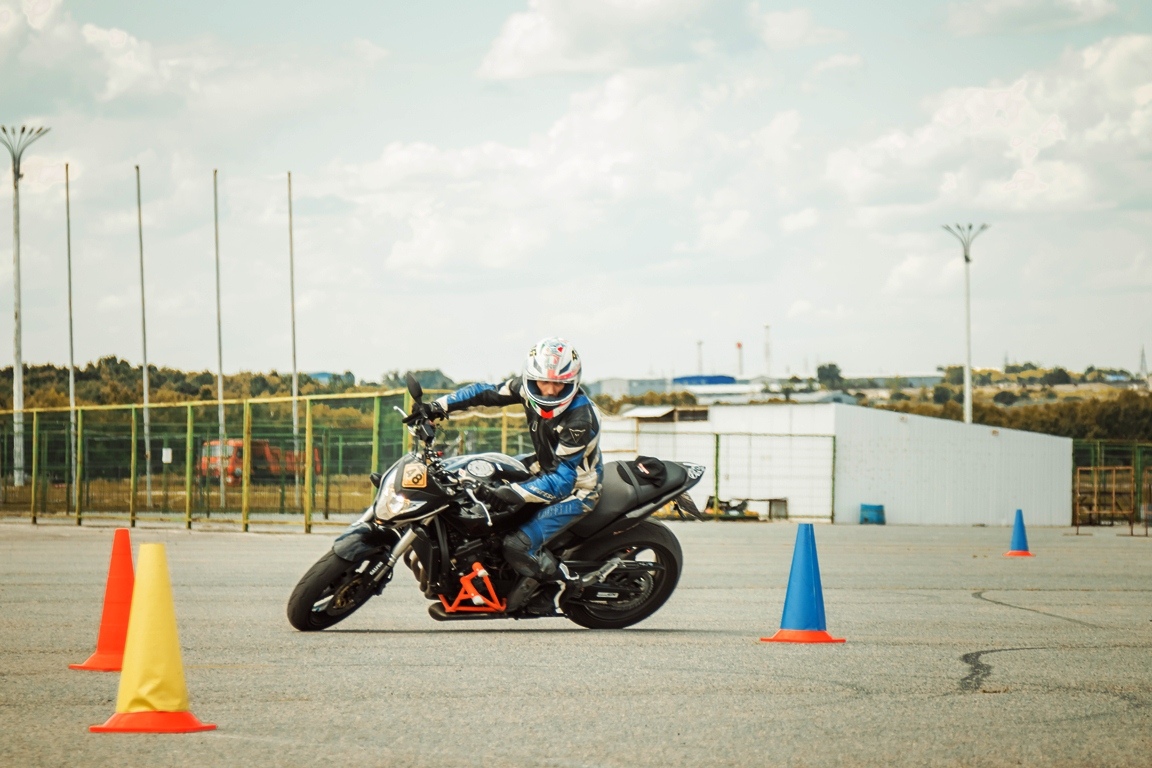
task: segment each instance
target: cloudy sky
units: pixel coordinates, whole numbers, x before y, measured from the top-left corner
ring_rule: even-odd
[[[997,367],[1006,358],[1070,366],[1138,366],[1141,345],[1152,341],[1152,6],[1139,0],[973,0],[875,3],[666,0],[347,2],[336,12],[314,5],[166,2],[0,2],[0,122],[49,125],[52,132],[27,152],[21,186],[24,358],[31,362],[67,362],[64,165],[70,163],[77,359],[142,358],[134,167],[141,166],[150,362],[199,369],[216,365],[212,174],[218,168],[225,371],[291,369],[286,171],[293,171],[299,365],[305,371],[349,369],[369,381],[388,369],[439,367],[456,379],[503,376],[540,335],[564,334],[582,351],[588,377],[695,374],[700,340],[705,372],[736,373],[736,342],[744,342],[744,373],[764,372],[764,325],[771,325],[771,373],[804,373],[829,360],[850,373],[922,372],[963,360],[963,266],[960,247],[940,226],[954,221],[991,224],[972,249],[973,363]],[[12,338],[12,273],[0,269],[0,338]],[[6,167],[0,207],[11,204],[11,172]]]

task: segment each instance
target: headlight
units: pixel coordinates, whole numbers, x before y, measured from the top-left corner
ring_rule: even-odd
[[[375,517],[381,521],[389,521],[406,513],[414,511],[424,506],[427,502],[419,501],[412,501],[402,494],[396,492],[394,488],[396,476],[395,471],[389,473],[382,479],[379,495],[375,504]]]

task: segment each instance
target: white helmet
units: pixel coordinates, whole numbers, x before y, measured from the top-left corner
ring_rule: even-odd
[[[578,393],[581,375],[581,363],[578,355],[565,339],[550,337],[539,341],[529,352],[524,366],[522,385],[531,406],[544,418],[551,418],[559,415],[569,406]],[[558,395],[544,396],[537,384],[541,381],[558,383],[564,386]]]

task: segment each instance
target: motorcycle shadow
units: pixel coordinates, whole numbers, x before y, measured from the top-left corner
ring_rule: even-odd
[[[340,633],[353,634],[423,635],[460,631],[484,634],[533,633],[568,634],[580,634],[600,631],[577,627],[507,627],[503,628],[489,627],[482,628],[478,627],[455,627],[420,630],[416,629],[340,629],[332,628],[324,630],[324,634]],[[606,631],[615,634],[641,634],[652,635],[659,634],[672,635],[707,634],[718,632],[717,630],[697,629],[649,628],[626,628]]]

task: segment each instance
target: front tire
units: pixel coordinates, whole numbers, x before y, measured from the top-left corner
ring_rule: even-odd
[[[683,558],[681,547],[671,530],[658,521],[648,519],[642,522],[634,528],[618,535],[585,544],[572,555],[572,559],[584,560],[607,561],[614,557],[641,563],[652,563],[661,567],[650,570],[630,571],[609,574],[604,583],[610,585],[617,579],[627,579],[631,585],[640,588],[640,597],[625,605],[595,605],[583,603],[571,604],[564,610],[569,619],[579,625],[593,629],[618,629],[630,626],[644,620],[661,608],[675,589],[682,568]],[[595,589],[587,586],[584,591]]]
[[[287,617],[293,627],[301,631],[319,631],[330,627],[348,617],[372,597],[374,592],[367,582],[369,567],[361,568],[363,561],[356,563],[343,559],[330,550],[307,571],[297,584],[289,599],[287,607]]]

